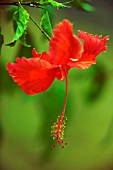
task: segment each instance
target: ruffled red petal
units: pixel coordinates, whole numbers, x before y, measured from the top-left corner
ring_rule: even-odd
[[[44,52],[41,54],[37,53],[35,49],[35,47],[32,51],[32,54],[33,58],[39,58],[47,61],[51,63],[51,59],[49,55],[45,52]],[[63,70],[61,65],[59,66],[58,67],[56,73],[56,78],[60,80],[63,80],[64,79],[66,74],[65,74],[64,70]]]
[[[106,43],[109,39],[109,36],[107,36],[102,39],[102,36],[95,35],[95,36],[91,34],[86,33],[88,32],[78,31],[78,37],[84,41],[84,52],[82,54],[81,58],[75,62],[75,66],[73,67],[84,69],[89,68],[91,65],[96,63],[96,60],[97,54],[98,56],[101,52],[106,51]]]
[[[53,35],[55,35],[51,38],[50,43],[50,45],[49,54],[51,58],[53,64],[58,65],[66,65],[67,63],[70,59],[71,58],[78,59],[80,56],[81,51],[82,53],[82,45],[78,38],[77,37],[73,35],[72,30],[72,24],[67,20],[63,20],[61,23],[56,25],[56,29],[53,31]]]
[[[51,60],[50,55],[49,55],[45,52],[44,52],[41,54],[36,52],[35,48],[33,48],[32,53],[32,57],[34,58],[38,58],[48,61],[50,64],[51,62]]]
[[[36,52],[35,48],[33,48],[32,51],[32,57],[35,58],[41,58],[42,54]]]
[[[49,88],[53,81],[55,77],[57,68],[53,67],[51,64],[44,60],[36,58],[30,58],[28,59],[24,57],[22,59],[18,58],[16,59],[16,63],[9,63],[6,65],[7,71],[8,69],[9,74],[12,78],[25,92],[25,93],[29,95],[33,95],[38,93],[43,92]]]

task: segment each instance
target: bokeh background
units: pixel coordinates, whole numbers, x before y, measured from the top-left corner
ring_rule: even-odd
[[[59,10],[49,8],[53,29],[56,24],[64,19],[68,19],[74,23],[74,33],[77,34],[77,30],[83,30],[90,33],[102,35],[110,35],[110,39],[107,44],[108,48],[106,53],[101,53],[97,59],[97,64],[86,70],[71,69],[69,73],[69,94],[66,112],[67,119],[68,117],[65,133],[65,139],[68,143],[64,150],[58,145],[52,152],[50,149],[54,142],[51,137],[50,130],[51,132],[51,126],[56,120],[57,116],[61,113],[65,91],[65,82],[62,82],[55,80],[51,87],[45,92],[32,96],[28,96],[12,81],[7,72],[5,66],[7,62],[14,62],[16,57],[23,57],[21,56],[31,57],[31,50],[34,46],[38,52],[48,51],[49,43],[40,32],[31,20],[28,25],[28,37],[27,41],[33,46],[30,48],[23,47],[18,41],[14,47],[3,46],[0,58],[0,166],[1,170],[50,170],[48,169],[61,170],[65,169],[68,170],[113,170],[113,52],[113,0],[93,0],[88,2],[95,8],[95,12],[87,12],[80,9],[73,4],[71,8],[67,8]],[[12,39],[14,34],[13,28],[12,17],[13,10],[2,6],[0,12],[0,25],[4,36],[5,44],[9,43]],[[39,24],[42,14],[41,10],[27,7],[27,11]]]

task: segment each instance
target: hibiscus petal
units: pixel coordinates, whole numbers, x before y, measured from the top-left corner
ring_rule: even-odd
[[[53,64],[58,65],[63,65],[67,64],[67,63],[70,59],[71,58],[78,59],[80,56],[81,51],[82,53],[82,45],[78,38],[77,37],[73,35],[72,30],[72,24],[67,20],[63,20],[61,23],[56,25],[56,29],[53,31],[53,35],[55,35],[51,38],[50,43],[50,47],[49,52],[51,59],[53,63]]]
[[[10,62],[6,65],[7,71],[8,69],[9,74],[16,83],[24,90],[27,95],[33,95],[42,92],[46,91],[49,88],[53,81],[55,77],[57,68],[55,68],[49,63],[48,62],[41,59],[35,58],[30,58],[28,59],[24,57],[20,58],[22,59],[18,58],[16,59],[16,63],[10,63]]]
[[[40,58],[42,54],[36,52],[35,48],[32,49],[32,54],[33,58]]]
[[[38,58],[48,61],[50,64],[51,62],[51,60],[50,55],[49,55],[45,52],[44,52],[41,54],[36,52],[35,48],[33,48],[32,53],[33,58]]]
[[[95,35],[95,36],[91,34],[89,34],[86,32],[80,31],[79,29],[78,33],[78,37],[84,41],[84,52],[82,54],[81,58],[75,62],[75,67],[78,68],[85,69],[90,67],[91,65],[96,63],[96,59],[97,55],[99,55],[101,52],[106,51],[106,43],[109,39],[109,36],[107,36],[102,39],[102,36]]]

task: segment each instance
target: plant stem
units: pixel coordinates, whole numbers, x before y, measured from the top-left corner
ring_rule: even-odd
[[[21,5],[19,4],[31,7],[38,7],[40,4],[37,2],[32,1],[34,2],[22,2],[20,3],[20,1],[12,1],[10,2],[6,1],[4,2],[0,2],[0,5],[12,5],[19,6]]]
[[[63,121],[65,114],[66,106],[68,95],[68,76],[66,71],[66,77],[65,75],[66,81],[66,92],[64,100],[64,104],[63,109],[58,121],[58,137],[59,139],[59,134],[61,127],[62,123],[63,125]]]
[[[48,40],[50,41],[50,39],[51,39],[45,31],[38,25],[34,19],[30,16],[30,18],[33,22],[39,29]]]
[[[56,147],[56,144],[59,144],[63,149],[65,144],[66,145],[68,144],[64,141],[63,140],[64,136],[65,122],[66,118],[65,120],[65,113],[67,100],[68,94],[68,77],[66,68],[64,68],[66,81],[66,91],[65,95],[63,108],[61,113],[57,120],[52,127],[52,131],[51,131],[53,138],[53,140],[56,139],[56,143],[52,146],[51,150]]]
[[[41,5],[39,3],[34,1],[32,2],[24,2],[16,1],[12,1],[10,2],[6,1],[4,2],[0,2],[0,5],[13,5],[18,6],[23,5],[31,7],[38,7]],[[40,30],[49,41],[50,41],[50,38],[46,32],[38,25],[34,19],[30,16],[30,18],[34,23]],[[46,3],[46,5],[47,5],[47,4]]]

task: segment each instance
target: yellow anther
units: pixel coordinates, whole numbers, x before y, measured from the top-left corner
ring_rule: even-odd
[[[66,118],[65,119],[64,121],[64,117],[62,117],[58,116],[57,120],[53,125],[52,127],[51,125],[52,130],[51,131],[51,136],[53,136],[53,140],[57,139],[55,140],[60,141],[60,144],[63,139],[64,137],[64,132],[66,121],[65,122]]]

